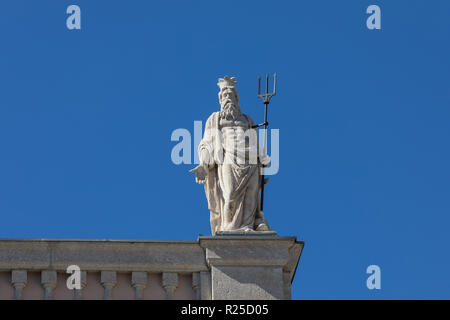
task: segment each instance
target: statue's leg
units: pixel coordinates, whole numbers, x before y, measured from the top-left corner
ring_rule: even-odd
[[[258,212],[259,194],[259,175],[258,170],[253,170],[249,179],[247,187],[245,192],[244,205],[244,212],[242,224],[243,227],[247,227],[253,230],[255,225],[256,212]]]
[[[210,210],[210,219],[211,231],[212,235],[215,235],[218,230],[219,232],[221,223],[220,218],[220,213]]]
[[[235,205],[233,197],[235,189],[237,186],[234,174],[231,165],[224,164],[220,168],[221,172],[220,177],[220,185],[222,190],[223,200],[224,201],[223,206],[221,221],[221,230],[232,230],[233,228],[232,224],[235,212]]]
[[[258,207],[257,214],[255,220],[255,230],[260,231],[266,231],[270,230],[269,226],[266,220],[265,219],[263,211],[259,210],[259,208]]]

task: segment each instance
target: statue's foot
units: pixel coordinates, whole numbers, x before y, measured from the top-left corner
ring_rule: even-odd
[[[215,233],[226,234],[237,234],[254,233],[255,231],[255,230],[248,226],[244,227],[242,227],[238,229],[226,230],[222,230]]]
[[[263,223],[262,223],[258,225],[256,229],[256,231],[270,231],[270,230],[267,224]]]

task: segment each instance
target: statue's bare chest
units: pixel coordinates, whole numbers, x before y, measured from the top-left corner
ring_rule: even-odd
[[[226,151],[235,151],[236,146],[245,150],[249,148],[254,146],[250,144],[247,130],[251,127],[251,124],[247,117],[242,115],[235,120],[220,119],[219,124],[221,131],[223,139],[224,147]]]
[[[230,129],[243,130],[247,130],[250,126],[249,122],[245,116],[241,115],[238,119],[234,120],[222,119],[220,119],[219,124],[220,128],[225,129],[226,127],[227,131]]]

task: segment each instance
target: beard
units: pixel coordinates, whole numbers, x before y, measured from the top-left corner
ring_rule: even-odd
[[[231,102],[226,102],[224,106],[223,104],[221,111],[219,112],[219,116],[221,119],[234,120],[239,119],[237,118],[241,115],[241,111],[239,105],[236,105]]]

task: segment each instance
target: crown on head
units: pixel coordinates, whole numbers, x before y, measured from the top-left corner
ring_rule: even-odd
[[[236,78],[237,77],[231,77],[231,78],[228,76],[223,77],[225,78],[219,78],[217,85],[218,85],[221,91],[225,88],[227,87],[231,87],[234,88],[237,83]]]

